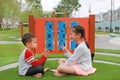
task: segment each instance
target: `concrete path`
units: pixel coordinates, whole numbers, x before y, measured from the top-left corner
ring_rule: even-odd
[[[95,38],[95,48],[109,49],[118,50],[120,50],[120,37],[112,37],[109,35],[96,35]]]
[[[12,68],[14,68],[18,66],[18,62],[14,63],[3,66],[0,67],[0,71],[6,70]]]
[[[18,41],[20,42],[8,41],[0,41],[0,44],[21,44],[23,42]]]

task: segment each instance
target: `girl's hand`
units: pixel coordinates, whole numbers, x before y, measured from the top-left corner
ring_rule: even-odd
[[[47,57],[49,50],[45,49],[44,48],[44,52],[42,52],[42,56],[43,54],[46,58]]]
[[[69,51],[63,44],[61,47],[64,53],[68,52]]]

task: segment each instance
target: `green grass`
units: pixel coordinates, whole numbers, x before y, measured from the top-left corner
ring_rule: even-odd
[[[116,53],[120,54],[120,50],[116,50],[106,49],[101,49],[97,48],[96,50],[95,48],[95,52],[99,52],[112,53]]]
[[[16,34],[20,34],[20,27],[18,28],[13,28],[5,30],[5,32],[3,33],[2,29],[1,31],[0,29],[0,34]],[[28,32],[28,27],[24,27],[24,32]]]
[[[12,63],[17,62],[20,55],[20,54],[24,49],[25,48],[23,44],[6,44],[4,45],[0,45],[0,66],[1,66]],[[56,58],[65,57],[65,55],[63,54],[50,54],[49,53],[48,58]],[[40,54],[36,54],[36,58],[40,57],[42,55]]]
[[[65,58],[67,57],[63,54],[61,54],[57,53],[59,54],[51,53],[53,54],[48,54],[47,58]],[[36,54],[36,58],[40,58],[38,57],[42,55],[40,54]]]
[[[5,30],[4,34],[3,31],[0,30],[0,40],[5,41],[20,41],[17,39],[21,38],[20,29],[21,28],[15,28],[11,29]],[[28,27],[25,27],[24,29],[24,33],[28,32]]]
[[[120,64],[120,57],[107,56],[103,55],[95,55],[94,59],[107,61],[118,63]]]
[[[111,33],[107,32],[95,32],[95,34],[100,35],[107,35]]]
[[[106,35],[113,34],[109,32],[100,32],[96,31],[95,34],[100,35]],[[120,36],[120,33],[113,33],[114,34],[119,34]]]
[[[0,40],[3,41],[20,41],[19,37],[20,39],[20,35],[16,34],[11,34],[7,35],[9,34],[3,34],[5,35],[0,35]]]
[[[5,65],[11,63],[19,61],[18,60],[18,58],[21,52],[24,48],[25,47],[21,44],[8,44],[4,45],[0,45],[0,66]]]
[[[0,66],[2,66],[10,63],[17,62],[20,54],[25,47],[24,48],[23,44],[7,44],[5,45],[0,45],[0,52],[1,50],[0,59]],[[119,60],[120,62],[120,59],[117,57],[118,58],[109,56],[96,55],[94,59],[105,60],[114,62],[120,63]],[[61,57],[65,58],[65,55],[63,54],[50,54],[49,53],[48,58],[61,58]],[[118,51],[116,50],[106,50],[102,49],[104,50],[99,49],[96,51],[100,50],[98,51],[103,52],[110,51],[114,53],[119,53],[119,49]],[[40,57],[40,54],[36,54],[36,58]]]
[[[120,74],[119,69],[120,67],[118,66],[111,65],[98,63],[93,63],[93,66],[97,68],[97,69],[96,73],[88,76],[82,76],[68,75],[61,77],[55,77],[52,72],[46,72],[42,78],[38,78],[31,76],[32,77],[20,76],[18,74],[18,68],[15,68],[3,71],[0,72],[1,76],[0,74],[0,79],[3,80],[116,80],[120,79],[120,75],[119,77]],[[57,67],[58,64],[57,61],[47,61],[45,65],[46,66],[53,69]]]

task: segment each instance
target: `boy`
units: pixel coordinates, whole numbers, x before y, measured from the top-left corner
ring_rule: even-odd
[[[35,53],[37,46],[37,39],[35,35],[30,33],[27,33],[23,35],[22,38],[22,43],[24,44],[26,48],[21,54],[19,58],[19,75],[32,76],[38,77],[42,77],[42,76],[44,73],[44,64],[47,59],[47,54],[48,54],[47,50],[42,53],[42,55],[39,59],[35,59]]]

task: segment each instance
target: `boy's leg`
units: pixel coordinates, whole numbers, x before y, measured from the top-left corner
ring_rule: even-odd
[[[34,76],[38,78],[42,77],[42,73],[38,73],[35,75]]]
[[[76,74],[74,68],[72,66],[60,65],[59,65],[57,69],[60,73],[67,74]]]
[[[27,72],[26,75],[27,76],[32,76],[38,74],[36,73],[40,73],[44,74],[44,62],[42,65],[34,67],[30,67]]]

